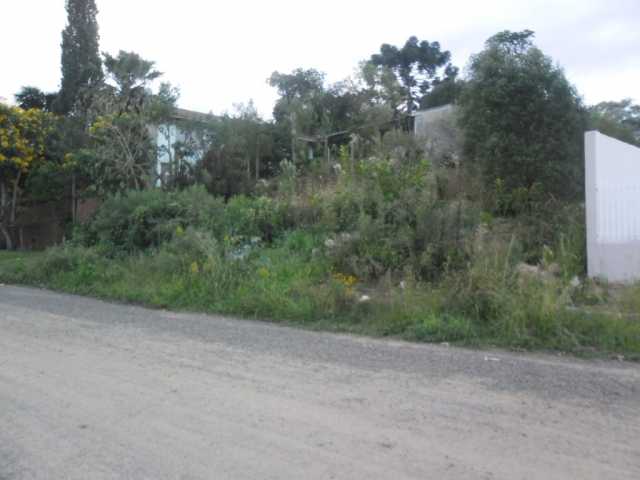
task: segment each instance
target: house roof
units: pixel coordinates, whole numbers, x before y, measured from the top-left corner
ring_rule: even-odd
[[[207,122],[212,120],[221,121],[221,117],[214,115],[211,113],[206,113],[189,110],[180,108],[176,108],[173,116],[176,118],[194,120],[203,122]]]

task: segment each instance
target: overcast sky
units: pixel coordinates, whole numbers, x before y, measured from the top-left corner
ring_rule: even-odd
[[[565,69],[568,78],[575,85],[587,104],[630,97],[640,103],[640,0],[417,0],[363,2],[328,0],[313,2],[290,0],[181,0],[177,1],[121,0],[97,0],[101,50],[115,55],[120,50],[134,51],[147,59],[156,61],[163,78],[181,89],[180,107],[219,114],[233,109],[233,104],[253,99],[262,114],[269,118],[276,94],[265,82],[273,71],[288,73],[297,68],[315,68],[326,73],[328,82],[338,81],[350,75],[359,62],[377,52],[382,42],[401,46],[412,34],[420,40],[439,41],[442,49],[451,51],[453,63],[463,68],[471,54],[481,51],[487,38],[502,30],[534,30],[537,46]],[[46,91],[58,90],[60,82],[60,51],[61,33],[66,23],[65,0],[0,0],[0,18],[3,43],[0,72],[0,96],[9,99],[24,85],[34,85]]]

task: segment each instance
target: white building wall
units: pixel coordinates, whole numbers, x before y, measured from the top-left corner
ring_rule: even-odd
[[[415,135],[422,138],[425,142],[427,157],[432,158],[439,153],[453,153],[454,148],[442,127],[444,122],[451,117],[454,107],[451,103],[440,107],[417,111],[413,113],[414,121],[413,130]]]
[[[640,279],[640,149],[592,130],[585,134],[585,180],[587,219],[587,241],[588,275],[592,277],[601,276],[612,282],[629,282]]]

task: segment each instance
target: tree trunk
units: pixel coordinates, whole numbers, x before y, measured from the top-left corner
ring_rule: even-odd
[[[291,112],[290,116],[291,126],[291,160],[292,164],[295,164],[295,137],[297,132],[295,120],[295,114]]]
[[[23,171],[19,168],[15,181],[13,190],[12,201],[10,207],[11,209],[10,214],[10,218],[9,227],[12,228],[15,223],[16,211],[17,207],[18,185]]]
[[[350,168],[351,178],[355,180],[355,150],[356,146],[355,144],[356,140],[355,136],[350,143]]]
[[[75,176],[72,180],[71,189],[71,203],[72,221],[76,221],[77,213],[76,189],[76,187]]]
[[[9,251],[14,250],[16,246],[11,234],[15,224],[17,205],[18,186],[23,171],[19,169],[14,183],[12,197],[10,202],[7,206],[6,195],[6,190],[4,184],[2,184],[2,190],[1,194],[2,198],[2,220],[0,223],[0,228],[5,238],[7,249]]]
[[[330,152],[328,144],[328,136],[325,136],[324,143],[324,154],[326,163],[330,163]]]
[[[5,223],[4,222],[0,222],[0,227],[5,237],[6,245],[8,251],[10,251],[14,249],[14,247],[12,239],[10,233],[6,227]]]
[[[0,227],[5,237],[6,244],[7,250],[13,250],[13,243],[9,231],[6,226],[6,216],[7,212],[6,208],[8,203],[7,196],[6,188],[4,183],[0,183],[1,208],[2,218],[0,221]]]
[[[255,167],[255,176],[256,182],[259,181],[259,155],[259,141],[257,141],[256,144],[256,148]]]

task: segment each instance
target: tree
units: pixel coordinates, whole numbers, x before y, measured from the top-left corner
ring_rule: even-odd
[[[206,148],[199,148],[206,153],[195,164],[196,178],[198,182],[205,184],[209,192],[215,195],[230,197],[236,195],[250,193],[256,182],[265,174],[274,168],[274,123],[264,121],[255,107],[251,99],[248,104],[234,104],[235,113],[231,114],[225,113],[221,119],[201,124],[198,129],[200,134],[206,133]]]
[[[451,56],[449,51],[441,51],[439,42],[418,41],[417,37],[411,36],[402,48],[387,44],[383,44],[380,48],[380,53],[371,56],[370,62],[376,66],[389,68],[403,85],[406,108],[406,113],[410,114],[418,106],[419,98],[442,80],[441,76],[448,78],[456,75],[458,69],[452,65],[450,61]]]
[[[42,92],[39,88],[31,86],[23,86],[19,93],[15,94],[14,97],[19,107],[25,110],[34,108],[50,112],[52,111],[52,106],[57,97],[57,93],[52,92],[48,93]]]
[[[115,85],[104,84],[94,89],[92,104],[88,112],[91,123],[89,130],[90,142],[83,148],[74,150],[67,157],[66,165],[86,187],[101,193],[129,189],[141,190],[151,185],[153,181],[150,176],[152,165],[157,157],[157,149],[151,140],[148,128],[149,124],[162,124],[173,111],[179,93],[168,84],[162,84],[159,95],[153,95],[145,88],[149,83],[163,74],[154,69],[155,62],[144,60],[137,53],[120,51],[116,58],[104,53],[106,74]]]
[[[450,104],[454,104],[460,96],[462,91],[463,83],[454,76],[439,83],[423,96],[420,102],[420,109],[425,109],[434,108]]]
[[[280,123],[290,121],[292,110],[291,105],[294,100],[308,108],[312,109],[316,119],[320,120],[324,117],[323,98],[325,94],[325,88],[324,83],[325,73],[312,69],[304,70],[300,68],[294,70],[291,74],[284,74],[277,71],[273,72],[267,81],[269,85],[277,89],[280,98],[277,100],[273,110],[273,116],[276,122]]]
[[[254,105],[251,99],[247,105],[241,104],[233,104],[237,114],[232,120],[235,137],[235,147],[239,150],[246,160],[246,166],[247,178],[250,178],[251,172],[251,159],[254,158],[254,175],[256,182],[260,177],[260,162],[261,156],[268,154],[273,147],[273,140],[265,132],[265,124]]]
[[[370,62],[361,62],[356,72],[357,107],[355,115],[357,126],[367,126],[372,127],[374,136],[379,137],[383,125],[388,124],[397,117],[397,111],[404,101],[405,97],[403,87],[393,70],[386,66],[379,67]]]
[[[471,57],[466,83],[463,88],[459,121],[465,137],[463,148],[467,161],[479,164],[490,183],[500,178],[512,188],[530,188],[538,181],[547,192],[560,196],[576,193],[583,183],[583,138],[587,117],[581,98],[565,77],[564,71],[532,44],[533,32],[526,30],[522,32],[503,31],[487,40],[485,50]]]
[[[297,162],[306,157],[303,151],[306,147],[305,137],[315,137],[330,133],[333,127],[331,121],[327,115],[324,101],[326,93],[324,83],[325,74],[314,69],[305,70],[298,68],[290,74],[285,74],[275,71],[266,82],[271,86],[277,88],[280,98],[274,106],[273,116],[277,124],[286,126],[290,134],[289,138],[290,144],[290,154],[292,161]]]
[[[105,70],[107,79],[111,80],[117,85],[113,93],[119,98],[120,106],[120,110],[123,114],[130,106],[137,107],[144,99],[146,94],[145,90],[149,83],[162,76],[163,73],[155,69],[155,62],[143,59],[136,52],[127,52],[120,50],[116,58],[107,53],[103,53]]]
[[[46,136],[45,148],[41,160],[29,170],[28,175],[24,183],[24,190],[31,201],[42,203],[55,203],[67,201],[70,193],[69,185],[72,181],[68,170],[61,168],[68,145],[73,134],[79,135],[75,132],[71,132],[70,127],[82,128],[80,118],[56,117],[55,132]],[[46,93],[34,86],[23,86],[19,92],[14,97],[19,107],[24,110],[36,109],[46,112],[52,112],[52,107],[57,97],[57,93]]]
[[[15,246],[12,233],[15,222],[18,198],[22,177],[39,161],[44,158],[46,137],[53,131],[54,116],[39,109],[25,110],[19,107],[0,103],[0,193],[2,204],[2,209],[0,219],[0,226],[6,241],[7,249],[12,250]]]
[[[640,105],[634,105],[631,99],[624,99],[618,102],[602,102],[590,108],[590,118],[591,128],[599,131],[604,134],[634,145],[640,146]]]
[[[98,24],[96,18],[98,11],[94,0],[66,0],[67,24],[62,33],[61,54],[61,65],[62,75],[60,92],[54,106],[55,112],[66,115],[75,111],[79,100],[81,100],[83,89],[97,86],[102,80],[102,65],[99,53],[99,41]]]

